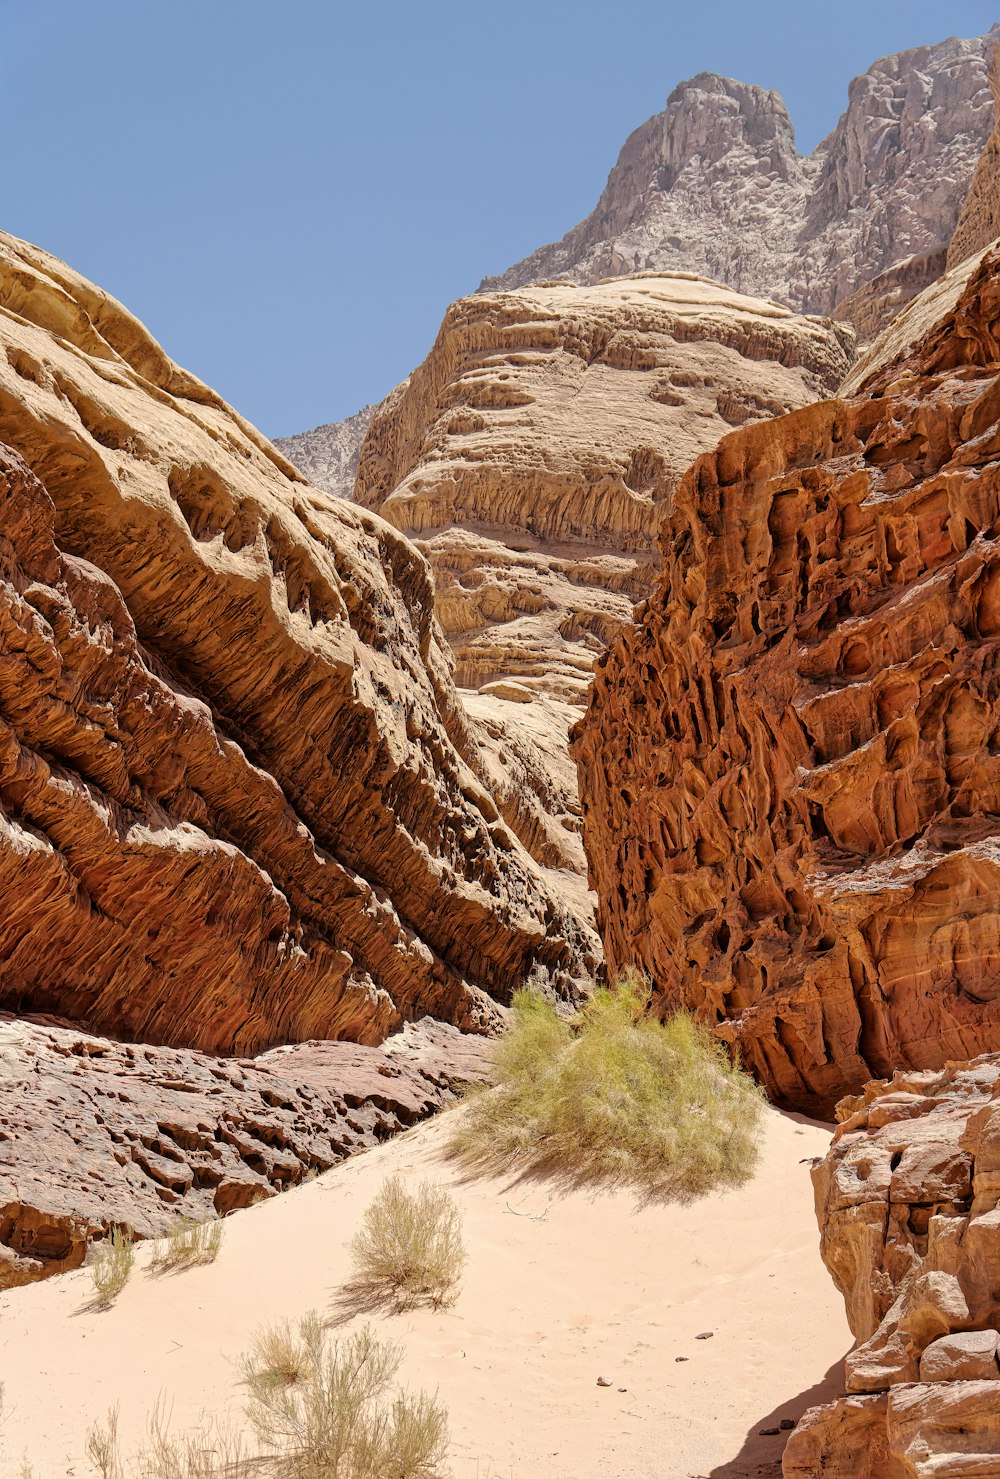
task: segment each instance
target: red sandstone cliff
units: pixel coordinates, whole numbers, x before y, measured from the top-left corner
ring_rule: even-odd
[[[930,1068],[1000,1046],[1000,545],[1000,253],[978,265],[953,309],[907,353],[876,372],[859,399],[827,402],[733,433],[685,475],[661,534],[665,575],[636,625],[626,629],[597,671],[589,710],[574,741],[585,817],[585,841],[610,971],[635,963],[650,972],[664,1010],[680,1003],[719,1025],[778,1101],[827,1114],[838,1096],[898,1067]]]

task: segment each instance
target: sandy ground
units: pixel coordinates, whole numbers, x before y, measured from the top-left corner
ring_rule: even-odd
[[[148,1275],[149,1250],[141,1248],[132,1280],[110,1312],[85,1312],[92,1286],[86,1270],[0,1295],[0,1373],[8,1395],[0,1473],[13,1476],[26,1449],[39,1479],[91,1473],[82,1451],[86,1427],[118,1400],[124,1436],[140,1435],[149,1409],[161,1393],[172,1402],[175,1430],[193,1423],[201,1411],[240,1408],[233,1362],[261,1322],[330,1307],[350,1267],[346,1244],[386,1174],[431,1178],[452,1188],[462,1207],[470,1257],[459,1298],[453,1309],[382,1317],[375,1322],[406,1347],[405,1383],[437,1389],[450,1411],[454,1479],[728,1479],[776,1474],[784,1438],[757,1434],[834,1392],[849,1339],[842,1303],[821,1263],[806,1158],[824,1153],[827,1128],[771,1110],[759,1173],[747,1186],[684,1206],[638,1207],[628,1193],[557,1195],[547,1183],[464,1179],[440,1155],[448,1117],[430,1122],[294,1191],[226,1219],[225,1242],[216,1264],[166,1277]]]

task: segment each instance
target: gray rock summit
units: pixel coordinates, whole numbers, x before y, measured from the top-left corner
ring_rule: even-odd
[[[906,259],[946,249],[976,164],[993,124],[987,58],[1000,33],[998,25],[985,38],[948,40],[881,59],[850,84],[848,107],[832,132],[809,157],[797,153],[791,119],[779,93],[703,72],[672,91],[664,111],[640,126],[626,142],[594,211],[557,243],[544,246],[499,276],[485,278],[481,290],[507,289],[562,276],[585,282],[647,270],[685,270],[704,274],[751,295],[779,298],[799,310],[828,314],[862,284]]]

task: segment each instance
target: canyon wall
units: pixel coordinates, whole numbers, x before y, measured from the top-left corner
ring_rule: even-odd
[[[589,683],[592,662],[652,583],[660,507],[689,462],[734,425],[779,413],[832,392],[850,363],[851,334],[684,274],[662,274],[581,288],[553,283],[515,293],[474,296],[451,305],[430,355],[376,411],[359,462],[356,499],[420,542],[434,569],[437,614],[456,656],[456,680],[467,689],[514,681],[526,689],[580,702]]]
[[[588,857],[610,973],[634,964],[649,971],[663,1010],[682,1004],[717,1026],[779,1102],[826,1116],[842,1093],[901,1067],[930,1068],[1000,1047],[1000,676],[1000,252],[974,263],[953,307],[915,346],[869,376],[866,395],[818,404],[729,435],[683,477],[661,532],[664,576],[636,625],[626,628],[597,670],[589,711],[575,734]]]
[[[560,241],[541,248],[505,272],[485,279],[481,289],[512,288],[558,276],[591,283],[602,277],[651,270],[691,270],[750,294],[775,297],[805,312],[830,313],[874,278],[910,258],[906,289],[916,293],[936,277],[935,255],[947,249],[978,158],[992,128],[992,98],[987,75],[989,53],[1000,32],[998,28],[973,41],[948,40],[881,59],[850,84],[848,107],[831,133],[808,158],[797,153],[791,121],[779,93],[704,72],[673,89],[665,110],[635,130],[624,146],[594,211]],[[871,304],[863,302],[858,327],[871,332]]]
[[[206,387],[176,366],[123,307],[44,252],[0,236],[0,440],[15,450],[0,462],[0,1001],[73,1017],[116,1036],[242,1054],[275,1042],[332,1036],[376,1043],[402,1021],[428,1013],[474,1031],[496,1022],[495,1004],[528,978],[570,997],[597,963],[593,936],[509,830],[479,773],[462,756],[475,750],[435,617],[430,572],[417,550],[378,517],[309,487],[265,440]]]
[[[1000,1058],[989,1055],[934,1071],[900,1072],[838,1106],[839,1126],[829,1152],[813,1172],[824,1259],[845,1299],[856,1347],[846,1360],[844,1397],[806,1413],[790,1438],[783,1458],[784,1479],[901,1479],[959,1479],[997,1474],[1000,1453]]]
[[[979,159],[948,250],[947,265],[952,267],[981,251],[1000,235],[1000,40],[994,47],[989,60],[989,80],[994,106],[994,127]]]
[[[852,333],[686,275],[673,273],[579,288],[555,283],[517,293],[475,296],[452,305],[427,360],[375,411],[361,456],[355,496],[417,542],[433,567],[436,613],[456,658],[456,676],[475,724],[476,758],[506,819],[539,863],[581,876],[585,872],[574,767],[568,762],[568,731],[585,696],[594,663],[656,577],[655,534],[663,506],[684,467],[728,428],[803,404],[833,391],[851,360]],[[587,907],[581,887],[576,909]]]

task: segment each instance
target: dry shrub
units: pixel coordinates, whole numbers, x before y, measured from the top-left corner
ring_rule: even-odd
[[[430,1182],[423,1182],[412,1192],[408,1191],[400,1175],[387,1179],[376,1197],[366,1210],[361,1227],[351,1244],[355,1270],[347,1294],[362,1304],[392,1303],[398,1308],[409,1308],[422,1303],[438,1306],[454,1301],[466,1258],[459,1210],[448,1192]]]
[[[87,1434],[87,1457],[101,1479],[274,1479],[446,1479],[443,1465],[449,1441],[446,1413],[437,1401],[420,1392],[415,1396],[390,1390],[402,1357],[398,1347],[380,1341],[368,1327],[340,1342],[331,1342],[321,1318],[313,1312],[295,1326],[285,1324],[261,1330],[239,1367],[247,1389],[246,1415],[260,1443],[257,1451],[251,1453],[234,1430],[211,1420],[178,1439],[170,1435],[161,1405],[153,1410],[144,1444],[127,1462],[122,1458],[116,1408]]]
[[[266,1388],[284,1388],[310,1379],[314,1369],[313,1352],[321,1348],[324,1337],[324,1328],[319,1316],[311,1311],[296,1324],[286,1320],[262,1328],[255,1337],[251,1354],[242,1361],[244,1376],[256,1393]]]
[[[219,1423],[207,1420],[191,1432],[178,1437],[171,1436],[162,1404],[158,1402],[148,1421],[146,1443],[126,1462],[122,1457],[118,1431],[118,1407],[111,1409],[104,1424],[95,1424],[88,1432],[86,1442],[87,1459],[101,1479],[230,1479],[256,1472],[238,1433]]]
[[[443,1466],[449,1439],[445,1409],[432,1397],[389,1392],[402,1358],[399,1347],[379,1340],[369,1327],[332,1344],[322,1322],[312,1314],[299,1325],[297,1353],[288,1366],[297,1372],[294,1381],[276,1382],[270,1342],[259,1338],[241,1365],[249,1396],[247,1414],[262,1446],[271,1452],[262,1471],[276,1479],[443,1479]]]
[[[554,1175],[572,1185],[605,1182],[628,1184],[653,1198],[687,1199],[718,1186],[739,1185],[751,1175],[756,1164],[764,1098],[758,1087],[728,1056],[723,1046],[684,1013],[661,1022],[648,1015],[649,986],[632,972],[613,990],[598,990],[573,1021],[560,1017],[551,1002],[528,990],[514,994],[512,1025],[495,1047],[496,1087],[471,1091],[450,1141],[451,1152],[472,1168],[491,1171],[517,1169]]]
[[[219,1218],[203,1220],[181,1217],[169,1230],[160,1242],[150,1267],[157,1273],[175,1272],[185,1268],[214,1262],[220,1252],[223,1236],[223,1223]]]
[[[114,1227],[103,1242],[95,1246],[92,1254],[91,1271],[95,1294],[92,1304],[94,1308],[103,1309],[110,1307],[129,1279],[134,1265],[134,1243],[131,1229]]]

